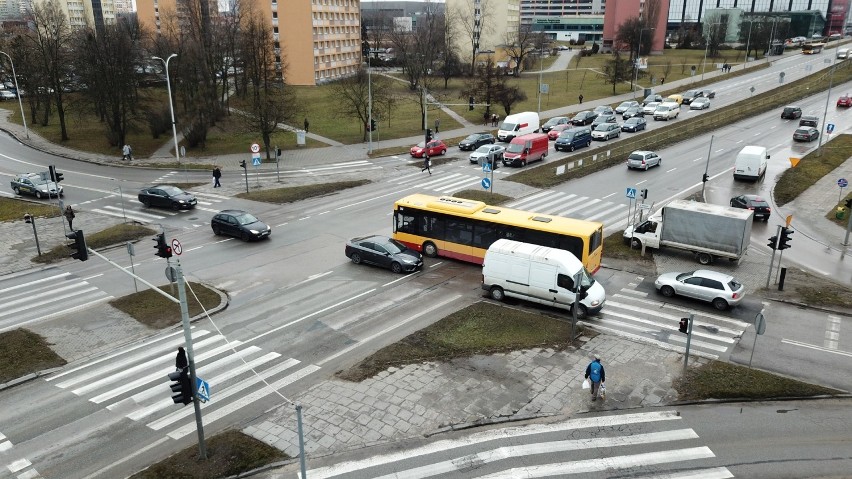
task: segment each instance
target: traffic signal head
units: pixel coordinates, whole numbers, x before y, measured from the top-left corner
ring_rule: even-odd
[[[474,110],[474,98],[475,97],[471,96],[469,98],[469,109],[470,111]]]
[[[376,131],[377,129],[376,121],[375,119],[371,119],[370,122],[370,131]]]
[[[647,199],[648,197],[648,189],[641,189],[640,192],[640,198],[643,199]]]
[[[157,249],[156,257],[157,256],[164,258],[168,258],[172,257],[172,250],[170,245],[166,241],[164,233],[159,233],[153,240],[158,244],[154,247]]]
[[[767,245],[768,246],[772,249],[775,250],[777,247],[778,236],[777,235],[769,238]]]
[[[704,173],[702,177],[702,182],[703,182],[707,183],[705,182],[709,181],[709,175],[706,173]]]
[[[852,198],[847,198],[845,202],[845,205],[847,209],[852,209]]]
[[[71,257],[85,262],[88,258],[88,253],[87,248],[82,230],[77,230],[66,234],[67,238],[74,241],[66,246],[72,249]]]
[[[425,137],[425,141],[428,142],[432,140],[433,139],[433,135],[431,127],[426,129]]]
[[[33,217],[29,213],[25,213],[23,217],[25,221],[25,223],[29,224],[33,223]]]
[[[679,330],[681,333],[688,334],[688,328],[689,318],[681,318],[679,322]]]
[[[790,248],[792,246],[788,243],[792,240],[791,236],[794,231],[790,228],[781,228],[781,234],[778,246],[778,250],[782,250]]]
[[[167,374],[168,378],[171,382],[170,387],[172,394],[171,396],[175,404],[181,404],[186,405],[191,403],[193,399],[192,394],[192,389],[187,368]]]
[[[49,165],[49,177],[52,182],[55,182],[56,180],[56,170],[54,165]]]
[[[247,167],[246,162],[246,160],[241,160],[240,162],[240,166],[244,169],[248,168]]]

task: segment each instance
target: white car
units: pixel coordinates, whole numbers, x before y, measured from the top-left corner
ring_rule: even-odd
[[[678,117],[680,109],[680,105],[676,103],[670,102],[672,103],[667,102],[659,105],[655,109],[653,114],[654,120],[665,120],[667,121]]]
[[[655,111],[657,106],[662,102],[648,102],[643,108],[643,113],[646,115],[653,115],[654,111]]]
[[[16,94],[8,90],[4,89],[0,91],[0,100],[6,101],[7,100],[13,100],[17,99],[17,98]]]
[[[708,109],[710,106],[710,100],[707,98],[701,97],[693,100],[690,104],[690,110],[697,110]]]
[[[488,161],[489,155],[493,153],[495,165],[501,161],[502,161],[502,157],[505,150],[505,147],[501,145],[491,144],[487,144],[479,147],[478,149],[471,153],[469,157],[470,163],[482,164]]]
[[[728,274],[707,270],[697,270],[685,273],[671,272],[660,275],[655,282],[655,287],[663,296],[670,297],[677,295],[688,297],[712,303],[717,310],[725,310],[732,306],[736,306],[743,300],[745,291],[744,285]]]
[[[591,135],[593,140],[601,140],[605,141],[612,138],[616,138],[620,137],[621,127],[616,123],[603,123],[596,126],[592,131]]]

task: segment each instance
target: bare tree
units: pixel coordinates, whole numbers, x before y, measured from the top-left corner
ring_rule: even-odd
[[[451,9],[449,5],[446,14],[448,19],[456,23],[458,30],[468,43],[470,50],[469,62],[471,75],[476,69],[476,60],[477,54],[481,49],[480,41],[482,36],[490,33],[494,30],[492,23],[494,7],[490,0],[462,0],[453,3]],[[461,58],[465,59],[466,55]]]
[[[370,87],[372,90],[373,112],[380,110],[380,106],[387,104],[389,97],[388,79],[381,75],[374,75],[370,77],[366,69],[361,68],[352,76],[334,82],[331,86],[331,92],[337,106],[337,113],[346,118],[355,118],[362,127],[368,124],[370,117]],[[363,140],[367,141],[367,129],[363,127]]]
[[[630,80],[632,78],[633,64],[629,58],[622,58],[617,50],[613,55],[612,59],[607,61],[604,66],[601,75],[607,84],[612,84],[612,92],[614,96],[616,93],[616,86],[620,83]]]
[[[493,101],[496,101],[497,96],[503,88],[504,77],[496,66],[490,55],[483,64],[478,66],[476,72],[468,81],[466,87],[461,93],[461,97],[465,99],[473,96],[475,103],[483,103],[487,104],[485,114],[490,114],[490,108]]]
[[[705,21],[703,25],[703,38],[707,50],[707,54],[710,58],[719,56],[720,47],[725,41],[727,34],[727,23],[728,15],[714,14],[705,17]]]
[[[441,65],[440,71],[444,80],[444,88],[448,89],[448,82],[450,78],[461,74],[461,61],[457,51],[456,40],[458,36],[458,28],[455,22],[449,21],[445,14],[439,17],[438,21],[442,31]]]
[[[506,115],[510,115],[513,105],[527,99],[525,92],[515,85],[507,85],[505,82],[505,77],[499,77],[503,79],[501,82],[503,86],[496,93],[495,100],[502,105]]]
[[[534,32],[531,25],[521,25],[518,31],[513,33],[511,32],[507,33],[504,40],[506,53],[515,61],[514,72],[516,76],[520,73],[520,69],[526,57],[533,52],[537,52],[541,53],[547,43],[546,38],[542,32]]]

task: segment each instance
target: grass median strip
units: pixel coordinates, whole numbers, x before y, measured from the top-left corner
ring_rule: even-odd
[[[787,397],[802,397],[840,394],[841,391],[807,383],[758,370],[719,361],[713,361],[705,365],[690,369],[686,375],[676,380],[674,387],[679,393],[679,400],[732,399],[767,399]]]
[[[85,238],[88,249],[96,250],[128,241],[134,241],[149,236],[155,235],[157,232],[149,228],[140,225],[126,224],[118,224],[104,230],[92,233],[85,233]],[[64,260],[70,257],[70,250],[65,244],[61,244],[44,253],[40,256],[36,256],[31,260],[37,263],[49,263]]]
[[[330,195],[342,190],[369,184],[372,181],[364,179],[365,180],[346,181],[326,183],[254,191],[247,193],[241,193],[236,195],[237,197],[250,200],[278,204],[290,203],[311,198]]]
[[[179,304],[169,300],[153,290],[147,289],[110,301],[110,305],[124,312],[143,324],[151,328],[160,329],[179,324],[181,320]],[[201,284],[195,283],[187,283],[187,301],[190,318],[200,314],[205,310],[210,310],[218,306],[221,302],[221,298],[218,293]],[[168,285],[158,287],[164,292],[168,293],[173,297],[177,298],[177,292],[172,293],[172,287]],[[204,310],[200,305],[204,304]]]
[[[0,383],[4,383],[17,378],[43,370],[58,367],[65,365],[66,361],[59,356],[50,348],[50,344],[41,336],[26,329],[17,329],[0,333]]]

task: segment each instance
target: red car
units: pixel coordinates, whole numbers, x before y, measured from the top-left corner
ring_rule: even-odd
[[[552,127],[548,133],[548,137],[550,141],[555,141],[563,131],[570,128],[574,128],[574,125],[568,124],[560,124]]]
[[[838,98],[836,106],[839,107],[852,107],[852,97],[848,96],[849,95],[845,95]]]
[[[426,145],[423,141],[410,148],[410,152],[411,156],[417,158],[422,158],[427,150],[429,156],[445,155],[447,151],[447,146],[440,140],[432,140]]]

